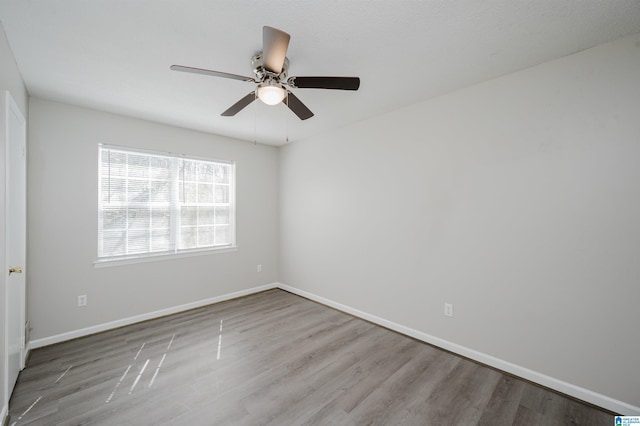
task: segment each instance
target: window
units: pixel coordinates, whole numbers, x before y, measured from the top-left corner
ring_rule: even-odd
[[[235,163],[199,159],[173,155],[132,150],[104,145],[99,145],[99,189],[98,260],[112,260],[181,253],[182,252],[235,247]]]

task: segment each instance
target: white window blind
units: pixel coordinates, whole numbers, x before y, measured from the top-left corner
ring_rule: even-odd
[[[104,145],[99,146],[99,193],[98,258],[104,260],[177,253],[183,251],[235,247],[235,167],[233,163],[192,158],[133,150]]]

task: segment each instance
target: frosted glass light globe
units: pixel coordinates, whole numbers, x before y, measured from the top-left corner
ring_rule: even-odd
[[[284,88],[283,88],[278,85],[273,85],[269,84],[259,86],[257,90],[258,94],[258,98],[263,102],[268,105],[276,105],[280,103],[284,98],[286,93]]]

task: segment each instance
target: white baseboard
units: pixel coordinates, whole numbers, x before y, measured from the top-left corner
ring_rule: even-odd
[[[226,294],[181,305],[167,308],[126,318],[85,328],[55,335],[30,341],[28,345],[28,350],[46,346],[81,337],[152,319],[220,302],[275,288],[277,287],[276,283],[272,283],[261,286]]]
[[[640,415],[640,407],[635,406],[566,382],[472,349],[448,341],[402,325],[297,288],[277,282],[194,302],[134,316],[119,320],[30,341],[28,345],[28,350],[50,345],[120,327],[232,299],[275,288],[279,288],[390,329],[424,342],[444,349],[522,378],[617,413],[625,415]],[[1,420],[7,413],[6,405],[2,411]]]
[[[6,404],[2,407],[2,411],[0,413],[0,425],[4,425],[5,421],[6,421],[6,417],[8,414],[8,407]]]
[[[604,395],[563,381],[472,349],[387,320],[383,318],[364,312],[297,288],[281,283],[275,283],[276,287],[336,309],[427,343],[514,375],[592,404],[623,415],[640,415],[640,408]]]

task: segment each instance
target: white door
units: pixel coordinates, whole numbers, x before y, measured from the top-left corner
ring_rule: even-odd
[[[6,397],[9,397],[15,385],[19,371],[24,367],[25,345],[25,269],[26,247],[26,120],[8,91],[6,91],[6,122],[7,147],[5,160],[6,168],[6,262],[4,271],[6,275],[6,311],[5,332],[6,340],[5,369],[7,381],[5,385]]]

